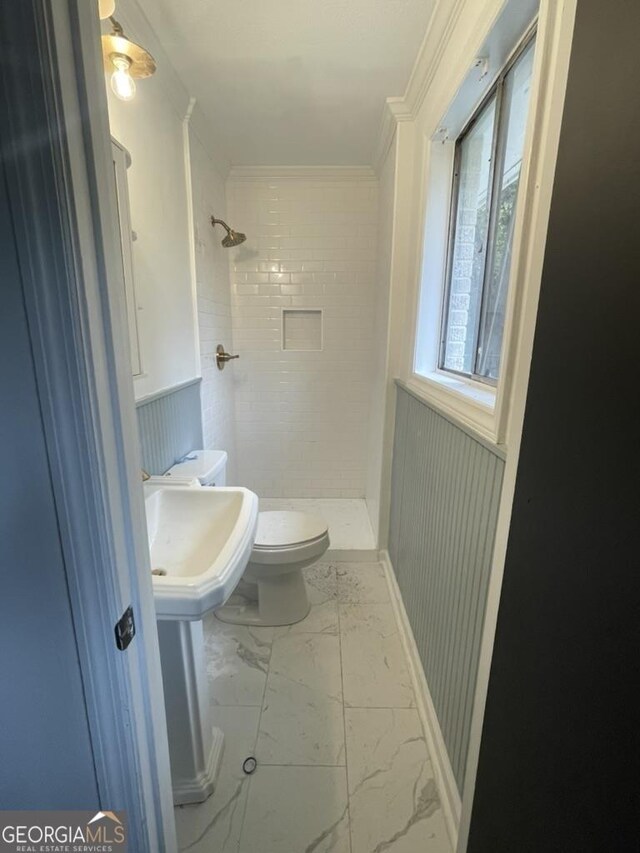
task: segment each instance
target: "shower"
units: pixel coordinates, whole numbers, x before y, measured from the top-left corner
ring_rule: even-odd
[[[238,246],[246,240],[246,235],[241,232],[237,232],[232,229],[221,219],[217,219],[213,216],[211,216],[211,223],[214,228],[217,223],[221,225],[227,230],[227,235],[222,239],[221,243],[223,247],[228,248]]]

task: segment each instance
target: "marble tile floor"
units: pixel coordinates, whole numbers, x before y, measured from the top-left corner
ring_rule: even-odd
[[[313,609],[304,621],[288,628],[257,628],[224,624],[210,616],[205,622],[208,672],[214,721],[227,735],[217,790],[205,803],[175,809],[180,851],[192,853],[452,853],[428,754],[416,708],[407,666],[395,622],[383,568],[379,563],[323,562],[305,572]],[[258,765],[254,775],[246,776],[241,768],[245,757],[256,755]]]
[[[260,509],[265,511],[274,510],[292,510],[317,514],[324,518],[330,526],[331,551],[358,550],[374,550],[376,545],[365,500],[359,499],[324,498],[318,499],[260,498]]]

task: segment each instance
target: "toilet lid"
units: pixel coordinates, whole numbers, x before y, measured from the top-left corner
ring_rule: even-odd
[[[328,530],[328,525],[321,517],[307,513],[292,511],[266,511],[259,513],[257,531],[254,546],[261,547],[274,547],[301,544],[317,539],[325,535]]]

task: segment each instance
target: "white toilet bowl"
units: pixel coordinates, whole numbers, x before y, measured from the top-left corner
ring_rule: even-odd
[[[328,549],[330,543],[327,523],[322,518],[306,513],[291,511],[259,512],[258,528],[250,560],[235,593],[224,606],[215,611],[215,616],[222,621],[238,624],[270,626],[290,625],[304,619],[310,608],[302,570],[317,561]],[[163,476],[175,478],[194,477],[204,486],[224,486],[226,482],[227,453],[219,450],[193,450]]]
[[[310,607],[302,570],[316,562],[326,551],[330,544],[327,523],[319,517],[306,513],[289,511],[259,513],[258,529],[250,559],[237,590],[239,595],[233,596],[227,604],[215,612],[216,617],[222,621],[240,624],[271,626],[289,625],[300,621],[308,614]]]

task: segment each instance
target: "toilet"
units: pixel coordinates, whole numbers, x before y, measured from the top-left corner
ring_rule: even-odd
[[[259,513],[257,532],[249,562],[235,593],[226,604],[214,613],[221,621],[238,624],[268,626],[291,625],[304,619],[309,612],[310,606],[302,570],[319,560],[330,546],[328,524],[320,517],[312,514],[294,511],[267,511]],[[224,486],[226,482],[227,453],[219,450],[197,450],[190,453],[179,463],[170,468],[164,477],[183,478],[195,478],[204,486]]]

